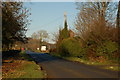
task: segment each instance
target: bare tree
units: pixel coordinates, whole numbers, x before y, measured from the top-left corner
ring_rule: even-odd
[[[88,2],[86,3],[77,3],[78,7],[78,8],[80,11],[77,17],[75,24],[77,31],[78,29],[79,35],[84,41],[90,38],[91,38],[95,41],[99,42],[102,39],[107,39],[110,38],[105,36],[108,36],[109,24],[109,19],[110,19],[112,18],[107,15],[109,15],[108,12],[112,10],[111,9],[110,5],[114,4],[115,3],[105,2]],[[114,13],[113,15],[115,15]]]
[[[58,32],[56,33],[57,32],[53,33],[53,37],[52,41],[53,41],[57,43],[57,42],[59,38],[59,33]]]
[[[39,38],[41,41],[45,41],[48,37],[48,35],[47,31],[43,30],[39,30],[41,31],[37,31],[39,32],[37,33],[39,37]]]
[[[37,33],[34,32],[31,36],[33,39],[38,39],[38,37]]]
[[[34,32],[31,36],[32,39],[29,40],[28,44],[30,48],[35,49],[41,46],[42,44],[42,43],[46,42],[47,37],[48,39],[48,35],[47,31],[43,30],[41,30],[37,32]]]

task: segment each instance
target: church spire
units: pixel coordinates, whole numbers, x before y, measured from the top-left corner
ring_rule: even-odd
[[[67,29],[68,28],[67,21],[67,15],[65,11],[64,14],[64,28]]]
[[[67,13],[65,11],[64,14],[64,23],[67,19],[67,15],[66,17]]]

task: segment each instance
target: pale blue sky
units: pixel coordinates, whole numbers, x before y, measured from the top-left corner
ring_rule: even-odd
[[[54,32],[58,32],[60,26],[63,27],[64,17],[64,15],[63,15],[66,10],[67,14],[67,21],[70,29],[74,29],[74,25],[73,27],[75,20],[75,18],[78,12],[78,10],[76,8],[76,4],[73,2],[34,2],[28,3],[30,2],[26,2],[24,3],[25,7],[30,8],[31,8],[31,11],[30,11],[32,15],[29,18],[32,20],[31,25],[28,26],[28,30],[29,29],[26,34],[26,35],[30,37],[32,33],[36,32],[40,30],[45,30],[49,33],[50,39],[49,41],[52,42],[51,39],[53,38],[52,35]]]

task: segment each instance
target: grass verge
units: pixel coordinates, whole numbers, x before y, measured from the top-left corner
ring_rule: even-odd
[[[40,66],[35,63],[32,58],[29,57],[25,52],[26,51],[22,51],[19,55],[20,56],[16,59],[13,59],[12,57],[12,62],[10,63],[4,63],[2,67],[3,69],[3,74],[2,75],[3,79],[10,78],[45,78],[46,77],[44,72],[42,70],[41,72]],[[10,58],[9,60],[11,60]]]
[[[97,62],[93,61],[95,62],[91,61],[85,60],[75,57],[61,57],[63,58],[71,61],[75,61],[85,64],[89,65],[93,65],[104,69],[107,69],[115,71],[120,71],[120,69],[119,64],[111,63],[108,61],[100,63],[102,62]]]
[[[101,63],[102,62],[98,62],[94,61],[95,62],[86,60],[80,58],[74,57],[66,57],[60,56],[60,55],[55,53],[51,53],[52,56],[55,56],[60,57],[67,60],[71,61],[75,61],[85,64],[89,65],[93,65],[103,69],[107,69],[115,71],[120,71],[120,68],[118,63],[111,63],[110,61],[106,61]]]

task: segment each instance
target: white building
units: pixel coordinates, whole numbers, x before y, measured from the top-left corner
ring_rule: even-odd
[[[47,46],[43,45],[45,46],[41,46],[41,51],[46,51],[47,50]]]

